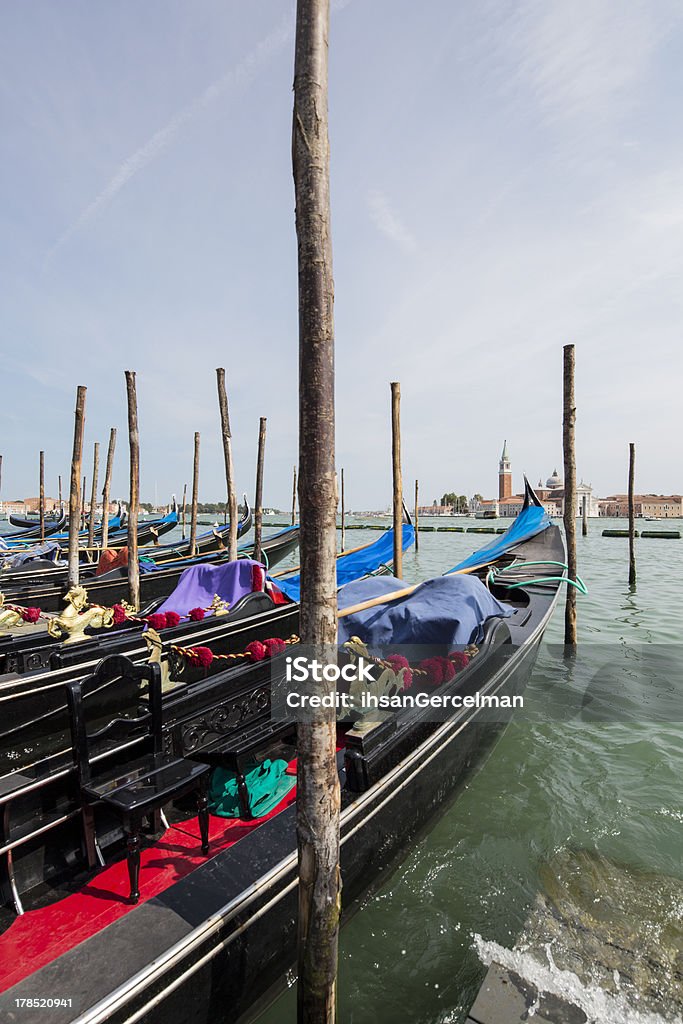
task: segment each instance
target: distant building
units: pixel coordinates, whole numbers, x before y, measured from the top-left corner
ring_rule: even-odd
[[[683,514],[683,495],[646,495],[636,494],[634,498],[634,514],[638,517],[649,517],[658,519],[669,518],[680,518]],[[600,515],[607,517],[628,517],[628,494],[617,494],[599,500]]]
[[[505,439],[499,465],[499,487],[498,500],[503,501],[512,496],[512,476],[511,465],[507,450],[507,443]]]

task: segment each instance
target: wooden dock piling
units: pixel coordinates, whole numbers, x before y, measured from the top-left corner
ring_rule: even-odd
[[[191,503],[190,526],[189,551],[191,556],[196,555],[197,519],[198,492],[199,486],[200,441],[200,432],[194,432],[193,479]]]
[[[91,493],[88,538],[87,544],[91,555],[94,547],[95,521],[95,513],[97,501],[97,491],[99,468],[99,442],[94,442],[93,465],[93,472]]]
[[[328,81],[329,0],[297,0],[292,148],[298,257],[299,337],[299,493],[301,570],[300,639],[328,663],[334,656],[337,634],[334,347],[332,255],[329,188]],[[336,987],[341,891],[339,852],[340,787],[336,761],[336,712],[332,706],[318,709],[311,721],[298,723],[297,832],[299,867],[298,904],[298,1024],[334,1024],[336,1017]],[[323,698],[334,693],[334,682],[315,683],[315,692]]]
[[[228,402],[225,384],[225,368],[216,368],[219,406],[221,418],[221,424],[227,494],[227,512],[230,524],[228,536],[228,560],[237,560],[238,513],[237,500],[234,478],[234,472]]]
[[[80,486],[85,409],[87,388],[83,386],[78,386],[77,391],[74,426],[74,436],[70,477],[69,514],[68,565],[67,577],[68,587],[78,586],[79,580],[79,562]]]
[[[183,487],[182,512],[181,520],[182,522],[182,539],[185,540],[186,538],[186,509],[187,487],[187,483],[185,483]]]
[[[567,550],[568,579],[575,581],[577,577],[576,527],[577,509],[575,439],[576,408],[575,403],[575,348],[573,344],[564,345],[563,382],[563,446],[564,468],[564,521]],[[565,622],[565,649],[569,652],[577,647],[577,638],[576,587],[570,584],[566,587]]]
[[[126,370],[125,374],[127,393],[128,425],[130,461],[130,478],[127,539],[128,543],[128,600],[136,612],[140,607],[140,580],[138,554],[138,522],[139,500],[139,435],[136,384],[136,375],[134,371]]]
[[[344,469],[342,466],[341,471],[341,547],[340,549],[342,553],[345,549],[345,490]]]
[[[108,447],[104,484],[102,494],[103,517],[102,520],[102,539],[101,544],[102,550],[106,550],[108,543],[108,526],[111,485],[112,474],[117,432],[116,428],[111,428]]]
[[[260,417],[257,462],[257,466],[255,490],[254,531],[254,542],[253,559],[258,562],[262,560],[262,528],[263,510],[262,506],[264,461],[266,436],[266,417]]]
[[[588,533],[587,510],[587,496],[584,494],[582,497],[582,536],[586,537]]]
[[[297,469],[295,465],[293,468],[293,481],[292,496],[291,519],[291,526],[295,525],[296,519],[296,508],[297,486]]]
[[[45,493],[44,470],[44,451],[40,451],[39,456],[39,506],[40,528],[40,544],[44,543],[45,539]]]
[[[64,509],[63,508],[62,491],[62,478],[61,473],[58,477],[58,499],[60,510]]]
[[[400,382],[391,382],[392,416],[392,467],[393,489],[393,528],[394,534],[393,573],[397,578],[402,579],[402,552],[403,497],[401,457],[400,416]]]
[[[418,481],[416,478],[415,483],[414,519],[415,551],[419,551],[419,524],[418,501],[418,494],[419,490]]]
[[[81,515],[80,526],[81,530],[85,530],[86,522],[86,512],[87,490],[87,475],[83,476],[82,486]]]
[[[637,580],[636,567],[635,544],[635,506],[634,497],[635,475],[635,444],[630,442],[629,449],[628,503],[629,533],[629,585],[634,586]]]

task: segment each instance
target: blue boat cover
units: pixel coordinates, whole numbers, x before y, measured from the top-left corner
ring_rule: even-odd
[[[16,569],[36,559],[48,560],[56,563],[61,549],[59,544],[47,540],[43,545],[38,544],[27,550],[12,554],[4,561],[3,568],[8,569]]]
[[[377,541],[366,547],[339,557],[336,561],[337,587],[341,587],[372,572],[393,559],[393,528],[383,532]],[[300,573],[285,578],[273,578],[273,583],[292,600],[300,601]],[[405,552],[414,542],[414,526],[405,523],[402,528],[402,545]]]
[[[355,636],[359,637],[374,654],[382,655],[386,649],[400,646],[444,645],[450,648],[481,640],[483,623],[492,616],[508,617],[513,611],[500,603],[476,576],[440,576],[424,582],[411,593],[386,604],[380,604],[339,619],[337,643],[341,644]],[[375,577],[348,584],[339,594],[340,610],[407,587],[406,583],[393,577]]]
[[[474,552],[447,572],[445,576],[466,569],[473,569],[488,564],[496,559],[513,547],[527,540],[548,528],[551,524],[550,518],[542,507],[534,504],[530,504],[520,512],[505,533],[499,535],[488,544]]]

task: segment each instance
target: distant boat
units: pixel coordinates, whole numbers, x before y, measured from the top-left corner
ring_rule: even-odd
[[[494,509],[484,509],[475,512],[475,519],[498,519],[498,512]]]

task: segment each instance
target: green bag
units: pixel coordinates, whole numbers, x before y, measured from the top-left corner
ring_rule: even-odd
[[[285,774],[288,762],[282,759],[274,760],[267,759],[262,762],[254,762],[244,771],[249,797],[249,804],[252,817],[260,817],[269,813],[296,784],[296,777]],[[240,818],[240,808],[236,772],[221,768],[215,768],[211,775],[209,791],[209,811],[215,815],[228,818]]]

